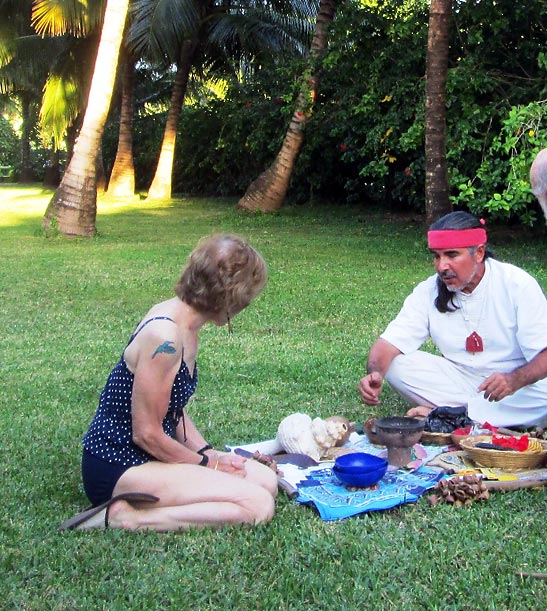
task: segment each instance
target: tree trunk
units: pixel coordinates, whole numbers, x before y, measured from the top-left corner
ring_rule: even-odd
[[[164,135],[155,174],[147,195],[148,200],[170,199],[172,194],[172,177],[176,139],[178,124],[187,88],[188,81],[195,51],[197,47],[197,41],[186,41],[182,43],[181,58],[177,68]]]
[[[128,57],[127,53],[123,51],[121,67],[122,90],[118,146],[116,156],[108,185],[107,194],[116,197],[133,198],[135,193],[135,176],[132,143],[133,99],[134,61]]]
[[[451,212],[452,208],[449,198],[449,186],[446,155],[446,83],[448,67],[450,18],[451,14],[451,0],[431,0],[430,10],[426,64],[425,142],[425,177],[426,221],[428,225],[445,214]]]
[[[320,60],[327,47],[327,31],[335,16],[337,0],[321,0],[316,20],[316,24],[311,46],[309,75],[305,76],[304,83],[300,91],[295,110],[293,114],[281,148],[274,162],[256,180],[251,183],[243,197],[239,200],[237,207],[243,209],[266,212],[278,210],[283,204],[289,185],[290,180],[295,163],[303,143],[305,126],[312,113],[317,90]]]
[[[129,0],[107,0],[101,37],[87,105],[81,130],[74,147],[74,152],[61,182],[49,204],[41,224],[46,231],[56,229],[63,235],[89,237],[96,234],[97,175],[96,162],[114,85],[119,53],[128,9]]]
[[[22,112],[22,127],[21,150],[21,166],[19,178],[19,182],[24,183],[34,182],[35,178],[31,165],[30,156],[30,134],[32,129],[31,108],[30,95],[26,93],[22,93],[20,96]]]
[[[45,171],[43,183],[43,186],[56,188],[60,182],[60,169],[59,150],[55,147],[55,143],[52,141],[49,153],[49,159]]]
[[[96,193],[105,193],[107,184],[107,179],[104,164],[104,160],[103,156],[101,143],[99,143],[96,160]]]

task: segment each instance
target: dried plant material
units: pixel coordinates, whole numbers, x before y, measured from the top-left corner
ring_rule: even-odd
[[[437,483],[432,493],[428,498],[428,502],[432,505],[443,503],[452,504],[456,506],[468,506],[477,501],[486,501],[489,497],[489,493],[487,487],[480,476],[472,475],[467,475],[460,478],[454,478],[442,480]]]

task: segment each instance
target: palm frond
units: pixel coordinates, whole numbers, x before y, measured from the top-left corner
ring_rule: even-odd
[[[136,55],[148,57],[152,60],[168,64],[178,60],[180,47],[182,41],[194,35],[199,26],[200,17],[197,5],[193,0],[134,0],[130,6],[129,16],[130,20],[126,40],[127,47]]]
[[[57,36],[68,34],[79,37],[85,36],[99,27],[102,21],[106,0],[33,0],[31,22],[37,33],[42,36]]]
[[[0,49],[0,54],[5,61],[0,61],[0,88],[2,92],[13,91],[26,91],[39,99],[50,66],[51,58],[55,56],[59,47],[59,41],[51,39],[45,40],[36,35],[22,36],[11,41],[6,50],[6,54],[2,55],[4,49]]]
[[[243,54],[247,52],[253,54],[260,52],[278,53],[282,51],[292,51],[301,54],[307,52],[313,31],[314,22],[294,16],[288,16],[275,13],[249,10],[242,13],[224,15],[213,23],[209,34],[210,42],[229,52],[235,48],[240,48]]]
[[[64,78],[58,75],[50,75],[45,85],[40,114],[40,122],[43,135],[45,140],[52,138],[57,149],[65,136],[67,128],[72,124],[78,115],[80,108],[78,88],[79,84],[75,79],[69,78]]]

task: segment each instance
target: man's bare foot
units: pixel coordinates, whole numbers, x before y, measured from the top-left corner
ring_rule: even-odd
[[[433,408],[425,406],[417,406],[408,410],[406,414],[407,417],[412,417],[423,418],[427,417]]]

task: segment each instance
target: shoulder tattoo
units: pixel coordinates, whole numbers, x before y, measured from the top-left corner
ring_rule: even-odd
[[[170,341],[166,341],[157,347],[151,358],[153,359],[157,354],[163,353],[168,354],[172,354],[176,352],[176,348],[173,346],[174,342]]]

